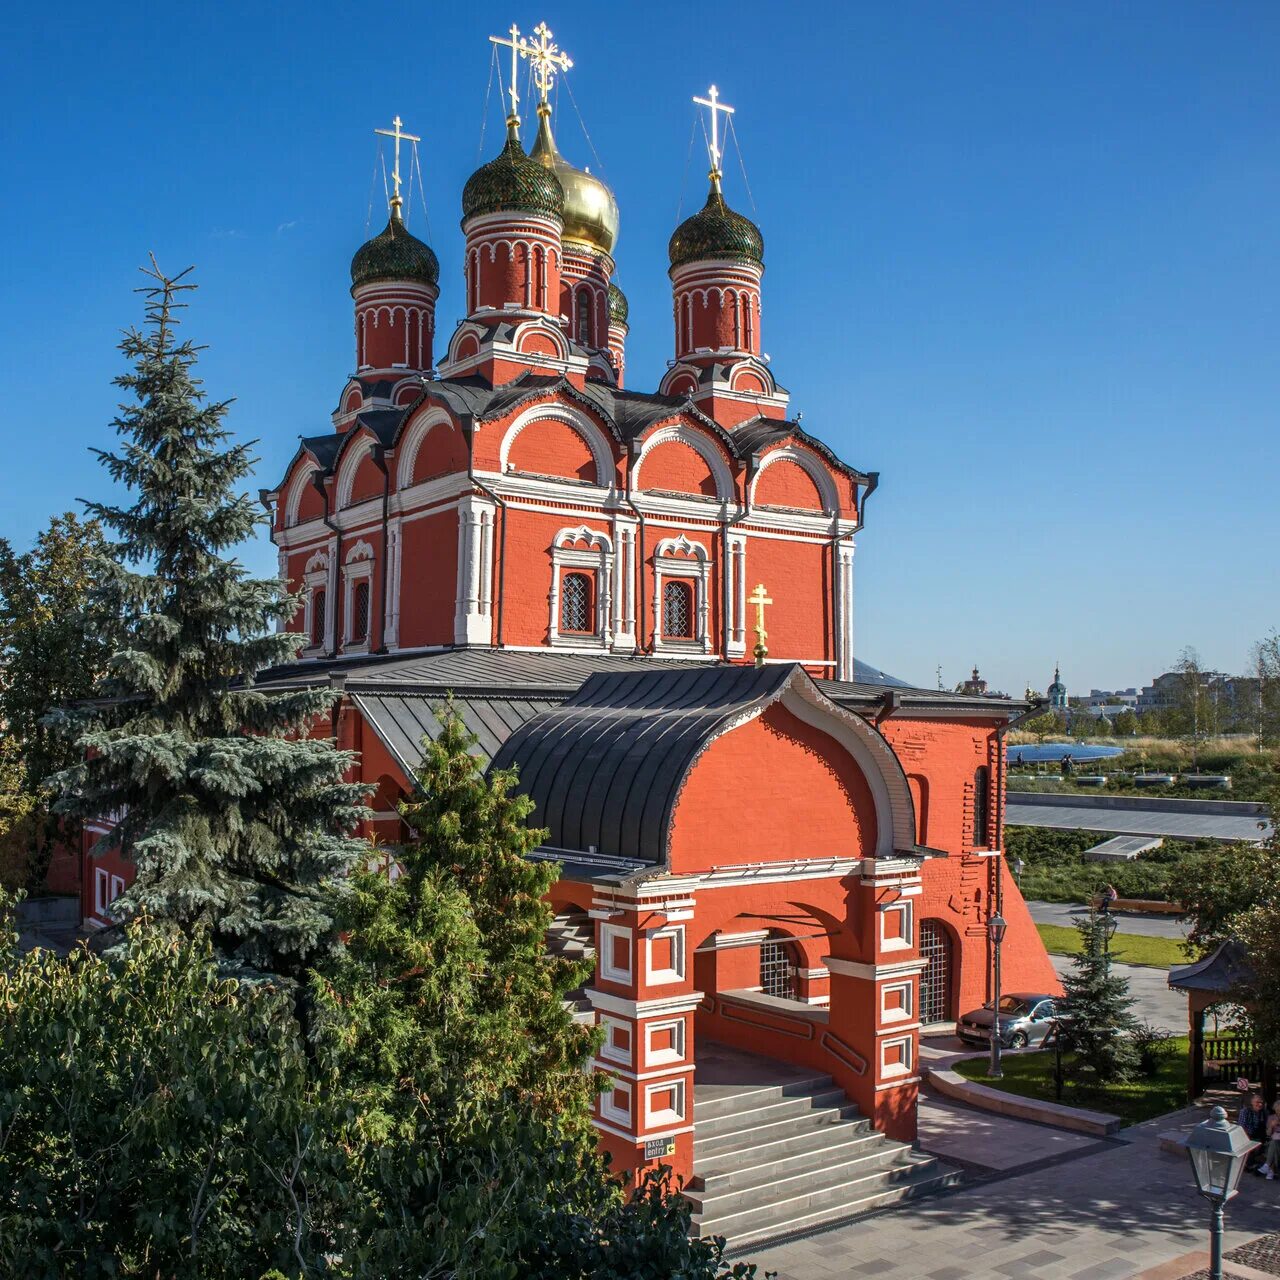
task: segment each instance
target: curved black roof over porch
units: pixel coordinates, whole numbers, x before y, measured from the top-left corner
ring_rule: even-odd
[[[748,720],[794,688],[808,701],[853,724],[884,749],[877,764],[893,795],[895,820],[905,797],[907,823],[893,821],[895,841],[908,829],[911,835],[897,847],[916,852],[909,791],[892,751],[866,722],[828,701],[797,664],[780,664],[763,667],[725,666],[601,673],[590,677],[571,700],[528,721],[511,735],[494,757],[492,769],[518,768],[520,789],[536,803],[531,822],[550,829],[549,844],[560,849],[597,851],[659,865],[666,861],[668,833],[681,787],[696,758],[719,734]]]

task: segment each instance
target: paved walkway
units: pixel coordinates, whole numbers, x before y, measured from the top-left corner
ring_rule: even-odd
[[[1139,913],[1114,912],[1119,931],[1123,933],[1181,939],[1186,936],[1186,927],[1177,916]],[[1070,927],[1090,914],[1091,908],[1085,905],[1028,901],[1027,905],[1034,922]]]
[[[1257,817],[1249,815],[1209,814],[1198,812],[1173,812],[1143,809],[1110,809],[1073,804],[1070,794],[1062,794],[1062,804],[1038,804],[1022,802],[1017,792],[1008,792],[1006,806],[1007,824],[1114,833],[1191,838],[1207,837],[1224,840],[1240,840],[1256,843],[1264,838],[1265,832],[1259,829]]]
[[[1194,1189],[1187,1159],[1160,1151],[1157,1135],[1175,1122],[1167,1117],[1127,1129],[1116,1139],[1092,1140],[1001,1117],[975,1116],[962,1108],[927,1100],[922,1110],[921,1145],[933,1142],[942,1154],[962,1149],[975,1181],[950,1193],[917,1202],[795,1241],[749,1252],[751,1259],[779,1273],[779,1280],[862,1280],[866,1277],[909,1280],[1123,1280],[1162,1265],[1190,1258],[1205,1247],[1207,1208]],[[1250,1176],[1227,1212],[1229,1249],[1280,1225],[1280,1185]]]
[[[1187,1027],[1187,999],[1185,994],[1170,990],[1167,984],[1168,970],[1153,967],[1113,964],[1113,972],[1128,979],[1130,995],[1136,1000],[1132,1010],[1134,1016],[1179,1035],[1185,1034]],[[1067,956],[1051,955],[1050,960],[1060,977],[1071,970],[1074,958]]]

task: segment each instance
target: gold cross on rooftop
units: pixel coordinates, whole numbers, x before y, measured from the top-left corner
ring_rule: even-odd
[[[758,584],[748,599],[748,603],[756,606],[757,616],[757,621],[754,629],[756,637],[756,644],[753,651],[756,666],[763,666],[768,651],[765,644],[766,638],[764,607],[773,603],[772,599],[767,596],[764,584]]]
[[[711,131],[708,143],[711,166],[709,177],[714,188],[719,190],[722,173],[718,125],[719,116],[722,112],[727,116],[733,114],[735,109],[720,102],[717,87],[713,84],[708,91],[708,98],[694,97],[694,103],[709,108],[711,120]]]
[[[375,134],[394,138],[394,163],[392,175],[394,193],[390,203],[393,214],[398,216],[402,203],[400,191],[401,186],[400,161],[400,141],[408,141],[414,143],[421,141],[420,137],[402,132],[402,120],[398,115],[394,118],[392,130],[376,129]]]
[[[545,105],[557,71],[566,71],[573,66],[571,59],[555,45],[551,38],[553,34],[544,22],[535,27],[533,34],[537,39],[537,43],[522,42],[521,55],[529,59],[532,65],[534,80],[539,93],[539,102]]]
[[[490,42],[497,46],[509,47],[511,51],[511,76],[509,90],[511,105],[509,119],[518,121],[518,77],[519,57],[527,55],[533,50],[521,36],[518,28],[514,23],[509,30],[509,39],[490,35]]]

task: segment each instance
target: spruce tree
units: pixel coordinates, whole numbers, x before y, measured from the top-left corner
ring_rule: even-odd
[[[60,812],[84,819],[111,815],[117,823],[95,850],[119,846],[136,867],[136,881],[116,906],[118,921],[144,913],[192,932],[205,927],[224,966],[294,980],[337,941],[332,893],[368,847],[348,835],[363,813],[363,787],[343,781],[352,761],[321,734],[336,694],[326,689],[262,690],[253,683],[258,672],[294,658],[302,637],[277,629],[298,607],[278,580],[252,580],[231,550],[257,532],[263,516],[238,488],[253,466],[247,446],[233,443],[223,423],[229,402],[210,402],[194,372],[199,348],[176,337],[181,294],[195,286],[162,275],[152,257],[144,328],[128,330],[119,347],[133,367],[115,381],[130,397],[113,423],[124,442],[116,452],[95,451],[113,478],[130,492],[132,505],[86,504],[114,541],[100,563],[99,613],[111,619],[113,651],[97,704],[75,717],[81,761],[57,776]]]
[[[1104,922],[1095,914],[1076,922],[1081,938],[1081,950],[1074,958],[1072,971],[1063,978],[1064,998],[1056,1002],[1061,1042],[1063,1050],[1075,1054],[1075,1068],[1089,1070],[1099,1082],[1128,1079],[1137,1068],[1138,1056],[1132,1036],[1138,1025],[1131,1011],[1134,999],[1130,996],[1127,979],[1113,973],[1105,948]]]

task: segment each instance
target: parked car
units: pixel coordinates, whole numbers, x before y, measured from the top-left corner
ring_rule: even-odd
[[[1055,997],[1041,993],[1010,993],[1000,999],[998,1027],[1001,1046],[1016,1049],[1043,1044],[1055,1025]],[[968,1043],[989,1045],[991,1037],[991,1029],[994,1015],[992,1007],[988,1006],[963,1014],[957,1025],[957,1035]]]

